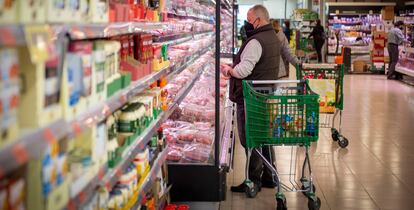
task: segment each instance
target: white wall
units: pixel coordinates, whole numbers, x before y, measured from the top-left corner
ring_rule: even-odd
[[[268,10],[271,18],[280,19],[284,19],[285,17],[285,0],[264,0],[263,3],[264,5]],[[294,9],[296,9],[297,5],[297,0],[287,0],[286,14],[286,18],[289,19],[292,14]]]
[[[285,10],[284,12],[285,4],[285,0],[240,0],[238,1],[239,5],[250,5],[261,4],[265,6],[268,10],[271,18],[280,19],[284,19],[285,17]],[[286,18],[289,19],[289,18],[292,14],[294,9],[296,9],[297,5],[297,0],[287,0],[287,7]]]

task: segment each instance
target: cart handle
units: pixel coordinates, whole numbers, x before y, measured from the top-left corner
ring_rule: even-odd
[[[249,81],[246,82],[249,82],[253,84],[277,84],[294,83],[300,83],[303,81],[297,80],[253,80]]]

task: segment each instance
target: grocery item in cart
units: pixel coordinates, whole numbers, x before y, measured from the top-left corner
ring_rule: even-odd
[[[323,113],[331,113],[335,112],[335,100],[336,102],[335,95],[335,80],[329,79],[309,79],[308,82],[309,82],[309,86],[312,90],[313,92],[317,93],[320,97],[319,96],[320,112]]]

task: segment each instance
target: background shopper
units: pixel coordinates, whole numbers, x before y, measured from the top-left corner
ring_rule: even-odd
[[[288,40],[289,43],[291,39],[291,33],[290,24],[289,20],[286,20],[284,23],[285,27],[284,27],[283,31],[285,35]]]
[[[403,77],[401,73],[395,71],[396,64],[398,63],[399,57],[399,53],[398,46],[404,43],[404,42],[408,42],[404,39],[404,36],[402,32],[404,24],[403,21],[398,21],[394,24],[394,28],[391,29],[388,33],[388,46],[387,46],[389,54],[390,60],[387,79],[402,79]]]
[[[322,48],[324,44],[326,36],[324,30],[323,25],[322,27],[321,22],[322,21],[318,20],[316,21],[316,25],[311,33],[308,38],[314,37],[314,46],[317,53],[318,58],[318,62],[321,63],[322,61]]]
[[[295,66],[300,63],[298,59],[291,51],[288,40],[283,32],[279,21],[277,20],[272,20],[272,24],[278,38],[281,44],[281,58],[279,67],[279,71],[278,78],[287,77],[289,77],[289,63],[290,63]]]

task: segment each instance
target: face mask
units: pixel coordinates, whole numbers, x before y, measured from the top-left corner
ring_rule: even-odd
[[[247,33],[247,31],[253,31],[254,29],[254,25],[250,23],[247,21],[245,21],[244,27]]]
[[[255,22],[259,19],[257,18],[256,18],[253,23],[248,23],[250,22],[246,21],[245,26],[247,27],[246,31],[247,29],[251,30],[255,30],[256,28],[254,26]]]

